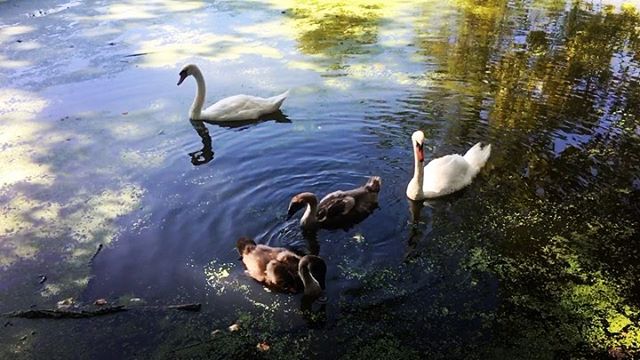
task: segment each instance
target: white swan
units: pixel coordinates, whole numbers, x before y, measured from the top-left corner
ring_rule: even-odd
[[[424,159],[423,144],[424,146],[424,135],[422,131],[417,131],[412,134],[412,145],[414,149],[415,164],[414,175],[407,187],[406,193],[407,197],[413,200],[419,200],[438,197],[450,194],[461,189],[470,184],[473,178],[478,174],[480,170],[485,164],[490,155],[491,149],[490,144],[483,148],[480,143],[475,144],[472,148],[468,150],[464,156],[457,154],[447,155],[433,160],[423,167]]]
[[[263,115],[277,111],[288,95],[289,90],[279,95],[268,98],[264,98],[246,95],[237,95],[225,98],[202,110],[206,93],[206,88],[204,78],[199,68],[193,64],[188,64],[179,73],[180,78],[177,85],[180,85],[188,76],[192,76],[196,79],[197,87],[197,92],[189,113],[191,120],[230,121],[254,120]]]

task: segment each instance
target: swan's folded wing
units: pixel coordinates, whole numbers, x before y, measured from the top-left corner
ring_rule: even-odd
[[[466,173],[469,165],[462,156],[455,154],[441,157],[433,160],[425,166],[425,179],[428,176],[435,176],[447,179],[453,177]]]
[[[469,168],[469,165],[462,156],[456,154],[454,155],[448,155],[434,160],[428,163],[424,170],[424,175],[423,190],[425,194],[432,193],[439,194],[452,192],[448,190],[456,190],[462,187],[467,177],[466,175]]]
[[[218,101],[205,109],[202,113],[220,113],[233,112],[238,111],[244,109],[247,105],[251,103],[250,98],[245,95],[236,95],[234,96],[228,97]]]
[[[203,110],[202,115],[204,117],[208,120],[217,120],[221,121],[238,120],[251,119],[257,117],[265,109],[270,107],[271,105],[267,99],[246,95],[235,95],[221,100]]]

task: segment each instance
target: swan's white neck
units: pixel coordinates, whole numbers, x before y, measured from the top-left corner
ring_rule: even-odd
[[[414,149],[414,178],[416,178],[418,183],[422,185],[424,176],[424,163],[420,161],[419,160],[417,150]]]
[[[197,92],[190,110],[190,118],[196,120],[200,119],[201,111],[204,104],[205,97],[206,93],[206,88],[204,78],[200,70],[196,68],[192,74],[196,81],[197,85]]]
[[[419,161],[418,153],[419,149],[416,149],[415,144],[413,144],[414,160],[414,174],[407,188],[407,195],[410,199],[415,200],[420,199],[424,197],[423,192],[424,170],[424,166],[423,162]]]
[[[316,296],[318,295],[323,291],[319,283],[311,274],[309,270],[308,265],[299,267],[299,275],[303,283],[304,287],[304,294],[308,296]]]
[[[316,202],[307,202],[307,206],[303,215],[300,222],[303,227],[306,227],[317,224],[317,219],[316,215],[317,211],[317,206]]]

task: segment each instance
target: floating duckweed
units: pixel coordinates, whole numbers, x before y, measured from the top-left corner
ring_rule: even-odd
[[[226,287],[231,286],[234,280],[227,280],[230,274],[230,270],[235,266],[231,263],[226,263],[218,264],[218,261],[214,259],[205,267],[204,271],[208,285],[215,290],[218,295],[222,295],[225,291]]]
[[[361,244],[363,244],[365,242],[365,238],[361,233],[357,233],[351,238],[354,239],[356,243]]]

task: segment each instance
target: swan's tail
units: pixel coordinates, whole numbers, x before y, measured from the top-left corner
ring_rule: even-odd
[[[481,143],[476,143],[472,148],[468,150],[464,156],[464,159],[473,167],[478,171],[484,166],[490,155],[491,149],[491,144],[487,144],[483,149]]]
[[[274,111],[278,110],[284,101],[287,97],[289,93],[289,89],[283,93],[269,98],[267,99],[272,103],[273,107],[273,111]]]

